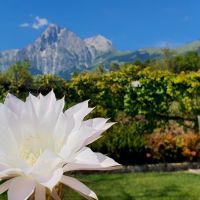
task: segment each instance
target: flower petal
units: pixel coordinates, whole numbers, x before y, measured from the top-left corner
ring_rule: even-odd
[[[11,200],[24,200],[31,196],[34,191],[36,184],[34,180],[23,177],[18,177],[13,179],[9,187],[8,194],[8,199]]]
[[[51,196],[56,200],[61,200],[57,193],[55,189],[53,189],[51,193]]]
[[[54,134],[53,133],[53,131],[60,115],[64,113],[62,111],[64,107],[64,98],[61,99],[57,101],[55,95],[53,91],[52,91],[45,96],[40,95],[39,97],[36,97],[30,94],[29,95],[26,100],[25,105],[26,112],[23,113],[22,120],[27,127],[26,132],[27,135],[27,129],[31,130],[31,134],[36,133],[44,134],[47,138],[50,133]]]
[[[114,124],[112,123],[106,123],[102,128],[102,130],[99,130],[89,126],[86,126],[82,125],[79,130],[75,131],[72,131],[69,135],[66,142],[66,145],[63,146],[63,150],[62,148],[61,151],[59,155],[68,162],[69,162],[69,155],[73,154],[80,150],[83,147],[89,144],[99,138],[101,134],[105,129],[106,128],[108,128]],[[75,141],[77,142],[74,142]]]
[[[24,102],[19,99],[15,96],[9,93],[8,93],[5,100],[4,104],[11,110],[17,114],[19,114],[23,111],[24,103]]]
[[[4,163],[2,164],[0,161],[0,174],[2,170],[3,171],[7,169],[7,168],[11,168],[9,166]]]
[[[18,175],[22,175],[24,173],[20,170],[22,169],[16,168],[9,168],[7,169],[6,169],[0,172],[0,179],[6,179],[4,178],[14,177]]]
[[[20,141],[21,137],[20,132],[21,129],[18,117],[15,113],[6,106],[4,104],[0,104],[0,124],[3,130],[3,127],[6,132],[9,132],[7,136],[7,133],[6,135],[2,129],[0,132],[0,137],[10,137],[12,136],[16,141]],[[0,140],[3,141],[3,139]],[[13,141],[13,139],[11,140]]]
[[[44,180],[39,180],[41,185],[45,186],[45,187],[49,188],[50,191],[52,191],[54,187],[58,184],[62,177],[63,173],[63,169],[62,168],[58,168],[60,169],[55,170],[52,175],[50,179],[49,180],[45,180],[45,182],[42,181]]]
[[[74,116],[70,116],[63,114],[61,114],[58,119],[56,124],[54,128],[53,134],[55,141],[54,139],[55,143],[55,147],[57,150],[58,151],[65,142],[66,142],[67,138],[71,132],[74,127],[75,123],[75,121],[73,117]]]
[[[45,200],[46,198],[46,191],[45,187],[39,184],[36,184],[35,193],[35,200]]]
[[[87,198],[88,199],[96,199],[96,200],[98,199],[95,193],[91,190],[85,185],[76,179],[71,177],[65,176],[63,174],[63,176],[60,182],[68,186],[78,192],[83,196]]]
[[[49,188],[51,191],[55,185],[59,182],[63,174],[63,168],[62,170],[63,162],[56,154],[49,150],[46,150],[39,158],[36,163],[33,167],[31,174],[37,181],[38,182],[42,185]]]
[[[79,170],[106,170],[115,168],[120,166],[120,164],[116,162],[112,159],[100,153],[94,153],[90,148],[86,147],[85,147],[78,153],[73,161],[64,166],[64,172],[68,171]]]
[[[14,136],[10,129],[7,127],[5,127],[0,124],[0,150],[4,152],[8,155],[15,155],[16,157],[16,153],[18,152],[18,146],[17,141],[16,141]]]
[[[20,123],[22,128],[21,131],[21,135],[23,136],[22,140],[24,138],[37,137],[46,138],[47,140],[52,137],[48,136],[53,133],[53,129],[57,121],[57,119],[58,115],[53,112],[53,111],[55,107],[54,104],[51,109],[46,108],[49,109],[45,111],[45,104],[44,104],[36,97],[30,94],[27,98],[26,103],[25,101],[25,106],[24,110],[26,110],[27,111],[23,112],[20,118]],[[43,113],[40,113],[41,109]]]
[[[38,98],[34,96],[31,94],[26,98],[26,102],[25,103],[29,105],[33,110],[36,114],[39,119],[43,119],[53,108],[54,110],[54,106],[56,102],[55,94],[54,94],[52,90],[51,92],[46,95],[47,96],[42,96],[42,98]],[[39,97],[41,97],[40,95]]]
[[[52,151],[47,149],[47,150],[44,151],[40,156],[33,167],[33,168],[32,172],[34,173],[43,175],[50,174],[56,169],[61,167],[63,165],[63,161],[53,152]]]
[[[81,125],[82,121],[86,115],[90,113],[94,108],[89,108],[88,105],[88,100],[83,102],[82,102],[71,107],[67,110],[65,111],[65,115],[71,117],[75,118],[74,119],[75,123],[73,130],[74,131],[78,130]]]
[[[12,179],[9,180],[0,185],[0,194],[1,194],[8,190],[12,181]]]
[[[83,125],[89,126],[97,130],[102,130],[103,129],[105,125],[108,120],[109,119],[101,118],[93,118],[95,119],[90,119],[83,122]]]
[[[80,130],[72,132],[72,133],[68,136],[66,144],[64,145],[59,154],[66,162],[69,162],[71,157],[71,155],[73,155],[78,151],[84,146],[84,142],[96,132],[97,131],[93,129],[90,127],[84,126],[80,128]]]
[[[83,146],[88,146],[86,145],[90,144],[100,138],[102,133],[108,129],[113,125],[115,124],[115,122],[113,123],[106,123],[108,119],[102,118],[93,118],[95,119],[91,119],[83,122],[82,126],[88,126],[97,131],[93,131],[93,134],[84,141]]]

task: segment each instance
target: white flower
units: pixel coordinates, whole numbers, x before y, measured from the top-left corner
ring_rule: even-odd
[[[54,92],[52,90],[47,96],[40,95],[36,97],[30,94],[24,102],[14,96],[9,94],[6,98],[4,104],[0,104],[0,179],[7,180],[0,185],[0,194],[8,190],[8,200],[23,200],[27,199],[34,193],[36,200],[45,200],[45,189],[48,188],[55,199],[56,197],[55,186],[60,182],[72,188],[88,199],[97,199],[96,194],[83,184],[74,178],[63,175],[65,172],[75,170],[98,170],[110,168],[120,165],[112,159],[100,153],[94,153],[91,149],[86,146],[99,138],[104,131],[113,125],[113,123],[107,123],[107,119],[101,118],[97,118],[83,121],[84,117],[93,110],[88,107],[88,101],[80,103],[63,112],[64,104],[64,99],[56,100]]]
[[[131,85],[133,88],[141,87],[141,82],[139,81],[133,81],[132,80]]]

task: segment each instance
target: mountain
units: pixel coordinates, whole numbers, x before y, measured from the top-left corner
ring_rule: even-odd
[[[106,38],[100,35],[84,39],[82,39],[74,33],[68,29],[59,27],[58,25],[52,24],[47,27],[47,28],[34,43],[27,46],[21,49],[18,49],[3,51],[0,52],[0,70],[3,71],[7,69],[10,65],[18,61],[23,60],[29,60],[31,65],[31,71],[35,74],[43,74],[50,73],[59,75],[65,78],[70,78],[71,73],[94,69],[97,66],[102,63],[106,66],[115,61],[120,63],[127,62],[132,62],[136,60],[141,60],[143,61],[149,59],[162,57],[162,50],[159,48],[154,48],[142,49],[134,51],[119,51],[113,47],[112,42]],[[179,53],[184,53],[188,51],[195,50],[200,52],[200,40],[185,45],[181,47],[175,49]]]
[[[196,40],[194,41],[189,43],[181,46],[182,47],[176,48],[176,51],[181,54],[186,53],[190,51],[195,51],[199,53],[200,53],[200,40]]]
[[[94,61],[99,57],[104,56],[106,54],[110,54],[115,49],[113,49],[111,41],[100,35],[94,37],[88,38],[84,40],[92,56],[92,60]]]
[[[4,51],[0,52],[0,69],[3,70],[7,69],[9,66],[17,61],[24,60],[29,60],[31,65],[31,70],[35,72],[44,74],[48,73],[57,74],[62,76],[68,78],[72,72],[77,72],[91,69],[95,63],[103,61],[104,60],[99,60],[99,58],[111,53],[113,50],[112,44],[109,40],[104,37],[100,35],[83,40],[74,33],[66,28],[62,28],[55,24],[51,24],[41,35],[40,37],[36,39],[34,43],[27,46],[21,49],[11,50]]]
[[[57,74],[62,73],[66,73],[66,75],[74,71],[80,71],[86,69],[91,65],[92,57],[90,52],[84,41],[79,38],[76,34],[65,28],[61,28],[56,25],[50,25],[41,35],[35,42],[22,49],[1,52],[0,57],[0,65],[3,70],[15,61],[20,60],[29,59],[32,68],[35,68],[42,73],[46,74],[47,73]]]
[[[106,65],[113,61],[123,62],[132,61],[139,58],[144,59],[149,58],[150,54],[142,51],[131,52],[122,52],[114,49],[111,41],[101,35],[96,36],[84,39],[82,39],[74,33],[66,28],[62,28],[54,24],[50,24],[47,28],[35,42],[21,49],[9,50],[0,52],[0,70],[5,70],[12,64],[18,61],[23,60],[29,60],[31,65],[31,71],[35,74],[39,73],[43,74],[50,73],[60,75],[66,78],[69,78],[71,73],[78,72],[86,70],[90,70],[102,63]],[[157,55],[153,55],[154,57]]]

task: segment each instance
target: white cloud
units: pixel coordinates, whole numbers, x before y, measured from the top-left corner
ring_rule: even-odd
[[[47,19],[46,18],[42,18],[38,16],[33,17],[33,15],[31,15],[29,16],[33,19],[31,23],[25,22],[21,24],[20,23],[20,27],[24,28],[28,28],[29,27],[34,29],[38,29],[43,27],[44,26],[48,25],[49,23]]]
[[[30,24],[26,22],[21,24],[20,23],[20,27],[25,28],[25,27],[29,27],[30,25]]]
[[[48,25],[49,22],[48,21],[46,18],[41,18],[38,16],[35,17],[35,21],[32,25],[32,28],[37,29],[38,29],[44,26]]]

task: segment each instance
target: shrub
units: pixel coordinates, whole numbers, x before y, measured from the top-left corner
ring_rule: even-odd
[[[138,124],[135,121],[134,123],[124,124],[120,124],[120,123],[115,125],[98,141],[92,145],[92,148],[96,151],[100,151],[100,152],[109,154],[113,158],[122,164],[143,164],[145,161],[145,149],[144,136],[142,132],[142,127]]]
[[[171,132],[165,133],[157,132],[150,135],[145,136],[147,161],[150,162],[174,162],[193,161],[197,161],[199,160],[200,152],[200,136],[192,132],[186,133],[181,132],[175,133],[172,130]]]

